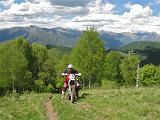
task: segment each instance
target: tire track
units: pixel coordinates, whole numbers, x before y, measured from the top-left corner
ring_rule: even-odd
[[[46,114],[48,118],[48,120],[57,120],[57,115],[53,108],[52,101],[52,94],[49,94],[49,95],[47,99],[44,103],[44,106]]]

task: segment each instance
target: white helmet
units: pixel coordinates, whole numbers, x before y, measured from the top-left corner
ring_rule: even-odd
[[[70,64],[68,65],[68,69],[71,68],[73,68],[73,66],[74,65]]]

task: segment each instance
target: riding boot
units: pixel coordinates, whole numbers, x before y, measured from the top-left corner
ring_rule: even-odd
[[[66,92],[62,91],[62,99],[64,99],[65,95],[65,93]]]
[[[79,97],[79,90],[80,89],[76,88],[76,94],[77,100]]]

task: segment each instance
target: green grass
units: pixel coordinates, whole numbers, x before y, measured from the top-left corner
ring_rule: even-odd
[[[57,94],[53,96],[53,103],[58,116],[58,120],[159,120],[160,118],[160,89],[158,88],[129,88],[126,88],[122,89],[118,89],[102,90],[100,89],[88,91],[82,91],[81,94],[81,99],[79,100],[74,104],[71,103],[67,100],[61,100],[60,95]]]
[[[17,95],[19,94],[9,95],[4,97],[0,97],[0,120],[47,120],[44,109],[43,103],[47,97],[47,94],[38,94],[32,93],[34,94],[29,94]]]
[[[160,90],[158,87],[152,88],[145,88],[133,88],[111,89],[106,90],[102,89],[98,89],[87,91],[81,91],[80,96],[81,98],[73,104],[66,100],[62,100],[60,94],[54,94],[52,100],[54,106],[54,110],[57,112],[57,116],[58,120],[159,120],[160,116]],[[48,98],[48,94],[38,94],[32,93],[28,94],[26,93],[21,95],[13,94],[15,95],[8,95],[4,97],[0,97],[0,120],[47,120],[44,109],[43,102]]]

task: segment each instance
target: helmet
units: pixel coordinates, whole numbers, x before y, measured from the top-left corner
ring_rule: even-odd
[[[73,66],[74,65],[70,64],[68,65],[68,69],[71,68],[73,68]]]

